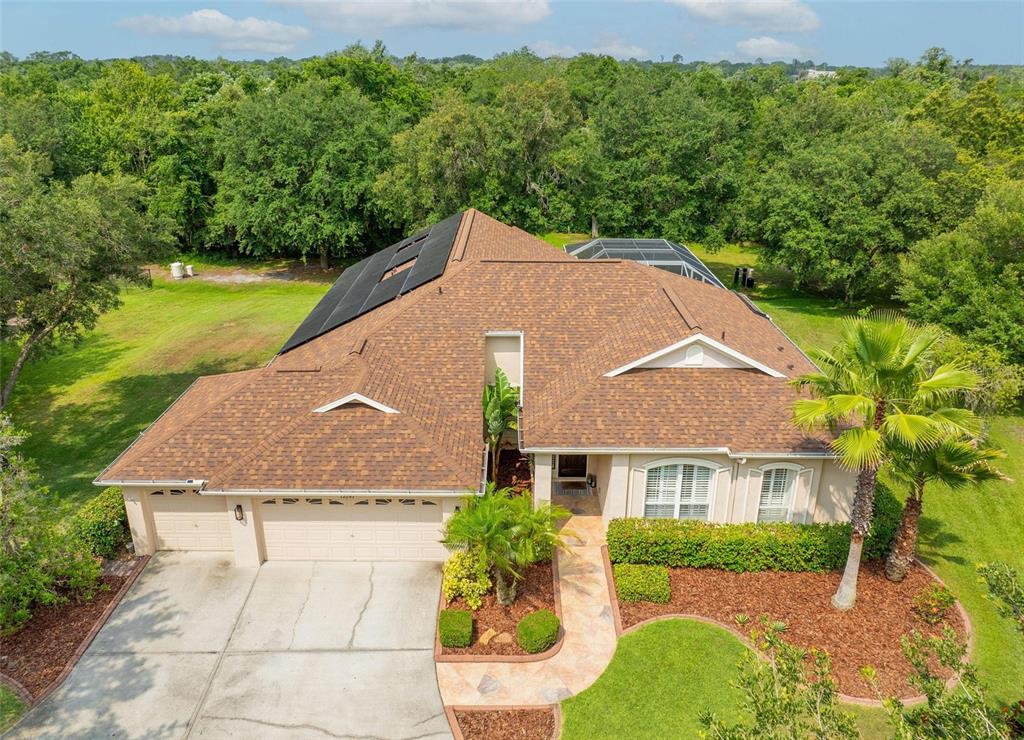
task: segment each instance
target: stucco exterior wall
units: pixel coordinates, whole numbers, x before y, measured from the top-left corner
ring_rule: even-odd
[[[833,460],[822,458],[731,458],[724,454],[623,454],[619,455],[590,455],[590,470],[596,474],[603,515],[606,522],[618,517],[643,517],[646,469],[662,463],[684,460],[708,465],[714,469],[712,503],[710,521],[721,523],[756,522],[762,480],[765,470],[775,465],[783,465],[791,469],[796,477],[790,520],[795,523],[828,522],[848,519],[856,482],[855,475],[841,469]]]
[[[522,384],[522,370],[521,335],[501,335],[486,335],[485,340],[485,353],[484,382],[493,384],[496,368],[500,368],[508,377],[510,384],[519,388]]]

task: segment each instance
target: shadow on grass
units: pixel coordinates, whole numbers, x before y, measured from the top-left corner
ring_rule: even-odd
[[[131,375],[107,381],[99,385],[87,402],[73,403],[62,402],[61,391],[65,384],[55,383],[33,389],[31,408],[19,409],[17,421],[31,435],[22,446],[22,453],[38,462],[41,476],[55,498],[73,507],[96,494],[91,481],[200,376],[222,373],[239,367],[240,357],[228,356],[213,362],[200,363],[182,372]]]
[[[970,564],[966,558],[953,554],[953,546],[963,543],[963,538],[950,530],[944,522],[939,519],[923,515],[919,520],[919,543],[929,550],[927,556],[921,555],[922,560],[930,565],[939,560],[960,565]],[[919,547],[919,552],[923,549]]]

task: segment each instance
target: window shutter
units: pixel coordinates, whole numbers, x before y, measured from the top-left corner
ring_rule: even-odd
[[[815,498],[812,491],[813,476],[814,472],[813,468],[804,468],[799,473],[797,477],[797,484],[794,489],[800,493],[796,500],[802,502],[803,511],[801,521],[805,523],[811,523],[813,519],[815,503]]]
[[[655,518],[672,518],[674,514],[678,474],[678,466],[670,465],[648,469],[647,474],[644,516]]]
[[[772,468],[764,472],[761,482],[758,513],[758,522],[783,522],[788,520],[792,504],[793,492],[795,477],[793,471],[787,468]]]

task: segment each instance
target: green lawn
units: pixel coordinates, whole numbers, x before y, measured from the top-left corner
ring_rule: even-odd
[[[0,684],[0,732],[2,732],[17,720],[25,710],[25,706],[15,693],[2,684]]]
[[[546,234],[541,235],[540,238],[552,245],[560,249],[564,248],[565,244],[587,241],[591,238],[589,234],[583,233],[571,233],[551,232]]]
[[[680,619],[656,622],[621,638],[611,664],[591,687],[562,703],[564,740],[595,740],[599,738],[675,738],[696,737],[701,728],[697,718],[697,712],[704,708],[731,716],[740,698],[740,692],[730,685],[737,677],[737,664],[746,647],[729,631],[701,622]]]
[[[278,281],[241,285],[229,285],[192,280],[176,282],[156,279],[152,288],[129,288],[124,294],[124,307],[102,317],[97,327],[78,344],[26,367],[18,381],[9,409],[16,423],[31,435],[22,448],[25,454],[36,461],[45,482],[62,502],[75,506],[97,492],[90,481],[199,375],[252,368],[268,361],[325,291],[328,285]],[[9,367],[14,348],[3,346],[2,366]]]

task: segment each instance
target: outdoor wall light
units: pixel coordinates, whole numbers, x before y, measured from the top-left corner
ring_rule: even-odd
[[[240,522],[244,521],[244,514],[242,504],[235,505],[234,511],[235,519]]]

